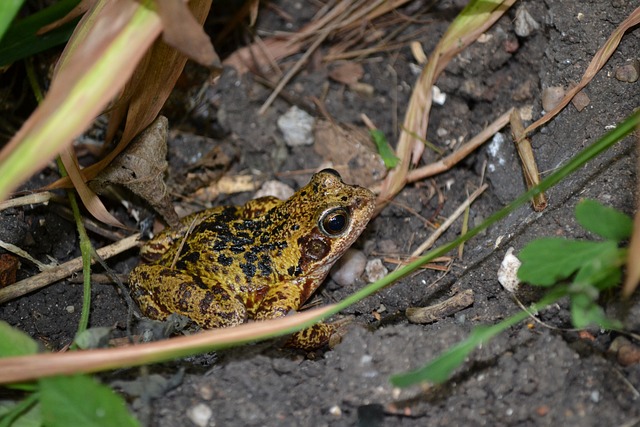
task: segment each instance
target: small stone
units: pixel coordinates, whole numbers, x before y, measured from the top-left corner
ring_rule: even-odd
[[[565,92],[564,88],[558,86],[546,87],[548,88],[543,89],[542,94],[542,105],[544,110],[548,112],[558,105],[564,96]]]
[[[640,73],[640,60],[635,59],[622,66],[617,66],[615,73],[615,78],[620,81],[630,83],[636,82],[638,80]]]
[[[533,105],[529,104],[518,108],[518,111],[520,115],[520,116],[523,121],[531,121],[533,118]]]
[[[200,403],[192,407],[187,410],[187,416],[193,423],[199,427],[206,427],[209,423],[212,416],[212,412],[211,408],[204,404]]]
[[[200,386],[197,391],[200,397],[203,399],[208,401],[213,399],[215,396],[214,388],[210,384],[207,384]]]
[[[498,271],[497,275],[499,283],[510,293],[514,293],[518,288],[520,284],[517,274],[519,268],[522,262],[513,254],[514,248],[510,247],[507,251]]]
[[[515,33],[520,37],[527,37],[540,28],[540,24],[532,17],[528,11],[525,6],[520,6],[516,11],[515,21],[514,25],[515,29]]]
[[[340,407],[336,405],[334,405],[329,409],[329,413],[334,416],[339,417],[342,415],[342,412]]]
[[[73,314],[75,311],[75,307],[72,305],[68,305],[70,306],[65,307],[65,309],[69,314]]]
[[[387,268],[383,265],[382,260],[377,258],[371,260],[366,264],[365,271],[366,277],[369,283],[375,282],[381,279],[386,276],[388,272]]]
[[[257,198],[269,196],[273,196],[278,198],[282,200],[286,200],[294,194],[294,190],[289,186],[279,181],[273,180],[269,180],[264,183],[259,190],[255,193],[254,198],[258,199]]]
[[[590,104],[590,99],[588,95],[586,94],[584,90],[582,90],[576,94],[571,101],[575,108],[580,112]]]
[[[293,106],[283,115],[278,118],[277,123],[279,129],[283,134],[286,144],[291,147],[306,145],[312,145],[314,142],[313,132],[315,124],[315,119],[310,115],[296,106]]]
[[[367,259],[364,253],[355,249],[348,249],[345,253],[330,271],[331,278],[338,284],[342,286],[347,286],[353,284],[357,278],[359,278],[365,270],[365,266],[367,262]]]
[[[441,91],[436,85],[432,85],[432,99],[434,104],[440,105],[444,105],[446,101],[446,94]]]

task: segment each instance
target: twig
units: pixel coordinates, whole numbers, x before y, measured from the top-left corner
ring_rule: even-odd
[[[474,302],[474,295],[472,289],[467,289],[440,303],[425,307],[410,307],[406,309],[405,314],[408,320],[412,323],[426,324],[434,322],[456,313],[473,304]]]
[[[432,246],[435,242],[448,228],[465,210],[470,204],[488,188],[488,184],[485,184],[471,194],[456,210],[438,229],[434,231],[430,237],[426,240],[412,253],[411,257],[416,257],[423,253],[427,249]]]
[[[512,110],[511,109],[498,118],[465,144],[453,153],[438,161],[428,165],[410,171],[407,176],[407,182],[414,182],[448,170],[453,166],[463,159],[481,145],[507,124],[509,123],[509,118]]]
[[[79,257],[53,268],[4,288],[0,290],[0,304],[39,289],[66,277],[82,268],[82,258]],[[106,259],[125,251],[135,246],[141,234],[137,233],[115,243],[97,250],[98,255],[102,258]]]
[[[297,73],[307,60],[315,51],[320,45],[329,35],[329,34],[341,25],[344,18],[350,14],[353,8],[348,8],[332,23],[321,31],[316,39],[303,55],[279,82],[275,89],[261,107],[258,112],[259,115],[264,114],[266,110],[272,103],[284,87]]]
[[[27,205],[36,204],[46,204],[52,199],[58,197],[53,193],[48,191],[39,192],[39,193],[24,195],[26,196],[15,197],[15,198],[0,202],[0,211],[11,208],[16,207]]]
[[[21,248],[15,245],[0,240],[0,247],[16,255],[28,260],[34,264],[35,264],[37,268],[41,271],[45,271],[55,267],[55,265],[51,265],[45,264],[34,258],[27,252]]]

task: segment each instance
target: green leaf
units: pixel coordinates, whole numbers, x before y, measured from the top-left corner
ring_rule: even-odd
[[[11,22],[24,2],[24,0],[2,0],[0,3],[0,40],[1,40]]]
[[[386,168],[390,169],[394,167],[398,164],[399,160],[395,155],[386,138],[383,132],[377,129],[370,130],[370,134],[375,144],[377,149],[385,164]]]
[[[12,327],[7,323],[3,321],[0,321],[0,357],[24,356],[37,353],[38,349],[38,345],[31,337],[19,330]]]
[[[589,285],[599,290],[603,290],[611,288],[620,284],[622,279],[622,274],[620,266],[624,264],[627,251],[616,248],[612,248],[611,252],[604,252],[597,258],[592,259],[580,268],[573,281],[577,285]]]
[[[550,286],[561,280],[566,279],[584,265],[592,260],[609,256],[613,252],[617,252],[617,245],[614,241],[597,242],[568,240],[561,238],[542,238],[530,242],[519,254],[522,264],[518,271],[518,277],[521,281],[540,286]]]
[[[462,364],[469,354],[473,350],[487,338],[487,332],[496,327],[478,326],[473,329],[469,337],[455,346],[451,348],[423,367],[417,370],[402,374],[395,375],[390,378],[391,383],[397,387],[405,387],[422,382],[426,381],[437,384],[441,383],[447,380],[455,369]]]
[[[36,35],[37,31],[42,27],[64,17],[80,0],[60,0],[54,4],[12,24],[7,30],[0,42],[0,65],[7,65],[17,60],[25,58],[54,46],[61,44],[67,41],[72,33],[78,21],[78,18],[60,27],[42,35]],[[5,2],[8,0],[0,0],[0,4]]]
[[[577,221],[586,229],[605,238],[618,242],[630,238],[633,228],[633,220],[626,215],[612,208],[603,205],[597,201],[586,199],[577,204],[575,212]]]
[[[66,427],[70,426],[103,427],[113,426],[114,427],[139,426],[138,422],[128,411],[124,400],[108,387],[100,384],[92,378],[87,376],[76,375],[67,377],[60,376],[40,379],[41,400],[42,412],[44,423],[47,427]]]
[[[40,427],[43,425],[40,405],[37,401],[37,396],[32,394],[32,395],[20,402],[8,401],[0,401],[0,427]]]
[[[622,324],[618,321],[607,318],[601,306],[586,293],[571,294],[571,316],[574,327],[582,329],[592,325],[596,325],[605,329],[622,329]]]

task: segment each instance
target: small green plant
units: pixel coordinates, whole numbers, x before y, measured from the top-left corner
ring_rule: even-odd
[[[28,393],[22,401],[0,401],[0,427],[15,425],[45,425],[50,427],[65,426],[139,426],[138,422],[128,411],[125,401],[112,390],[86,375],[76,375],[72,376],[58,376],[42,378],[36,382],[14,384],[8,387]],[[0,357],[24,356],[37,353],[38,347],[37,343],[27,335],[4,322],[0,322]]]
[[[386,168],[390,169],[395,167],[399,163],[399,158],[395,156],[394,152],[385,136],[383,132],[377,129],[371,129],[370,132],[371,137],[376,146],[377,149],[384,162]]]
[[[626,215],[592,200],[582,200],[576,207],[576,219],[583,228],[605,239],[601,241],[574,240],[553,237],[536,239],[524,247],[520,254],[521,266],[518,271],[518,279],[531,285],[549,288],[548,294],[540,301],[532,306],[532,311],[541,310],[563,297],[568,296],[570,300],[572,322],[574,327],[579,328],[595,325],[607,329],[619,329],[623,326],[616,320],[608,319],[598,301],[601,292],[612,288],[620,284],[622,276],[621,268],[626,260],[627,249],[619,246],[621,242],[629,238],[632,232],[633,220]],[[457,367],[461,365],[473,349],[529,316],[529,312],[523,311],[493,326],[481,326],[474,328],[469,338],[449,350],[419,370],[394,376],[390,379],[394,385],[402,387],[425,381],[440,383],[446,381]]]

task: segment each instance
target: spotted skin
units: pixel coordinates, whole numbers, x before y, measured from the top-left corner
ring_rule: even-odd
[[[240,207],[217,207],[185,217],[179,227],[166,230],[142,247],[141,256],[147,263],[137,266],[130,274],[131,292],[144,314],[151,318],[163,320],[173,312],[188,317],[205,329],[239,325],[250,319],[261,320],[282,317],[294,310],[298,310],[323,281],[331,267],[359,236],[372,216],[374,208],[374,194],[365,188],[344,184],[336,171],[324,170],[314,175],[309,183],[285,201],[270,197],[253,200]],[[290,344],[305,349],[319,348],[326,344],[334,331],[331,325],[320,324],[294,335]]]

